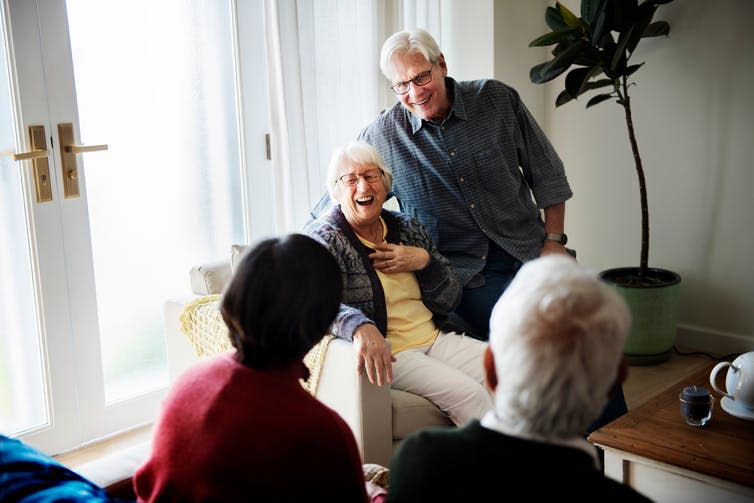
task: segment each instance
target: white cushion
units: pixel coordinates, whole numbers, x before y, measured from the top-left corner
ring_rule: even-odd
[[[243,256],[250,246],[247,245],[235,244],[231,246],[231,257],[230,261],[231,273],[235,273],[235,271]]]
[[[203,264],[192,267],[190,271],[190,280],[192,292],[198,295],[206,295],[222,293],[226,285],[230,280],[232,272],[230,263],[227,260]]]

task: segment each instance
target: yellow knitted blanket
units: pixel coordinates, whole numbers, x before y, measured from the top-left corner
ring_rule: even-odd
[[[219,311],[220,294],[213,294],[198,298],[185,306],[180,316],[180,329],[187,337],[197,356],[202,357],[210,356],[233,350],[228,334],[227,328]],[[316,392],[321,369],[329,342],[334,337],[328,333],[305,357],[304,361],[311,375],[307,381],[302,380],[302,384],[313,396]]]

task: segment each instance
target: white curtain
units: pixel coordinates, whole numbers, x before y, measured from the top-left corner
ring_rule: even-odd
[[[311,210],[325,192],[325,177],[330,154],[336,146],[355,139],[361,129],[374,119],[380,110],[395,103],[395,99],[379,69],[379,54],[383,41],[394,31],[405,28],[424,27],[439,37],[441,0],[265,0],[265,30],[271,114],[271,141],[276,228],[280,233],[300,230],[309,217]]]
[[[272,131],[271,146],[273,163],[276,212],[276,228],[281,232],[299,231],[309,217],[310,211],[325,192],[324,179],[330,154],[334,147],[356,138],[359,132],[379,111],[378,86],[384,83],[379,76],[377,22],[378,0],[265,0],[265,17]]]
[[[426,30],[434,36],[441,48],[443,47],[441,37],[442,18],[441,14],[442,0],[403,0],[401,10],[402,16],[397,29],[410,29],[421,28]]]

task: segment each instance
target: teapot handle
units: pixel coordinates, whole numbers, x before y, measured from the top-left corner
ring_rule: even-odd
[[[710,374],[710,383],[714,390],[731,399],[734,398],[726,392],[719,388],[716,383],[716,378],[719,371],[724,368],[732,365],[731,362],[723,361],[715,365]]]

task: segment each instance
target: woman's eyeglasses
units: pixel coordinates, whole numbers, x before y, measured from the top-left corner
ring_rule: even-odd
[[[381,179],[383,173],[381,169],[372,169],[360,174],[351,173],[340,176],[337,180],[347,186],[352,187],[356,186],[359,178],[363,178],[367,183],[373,183]]]

